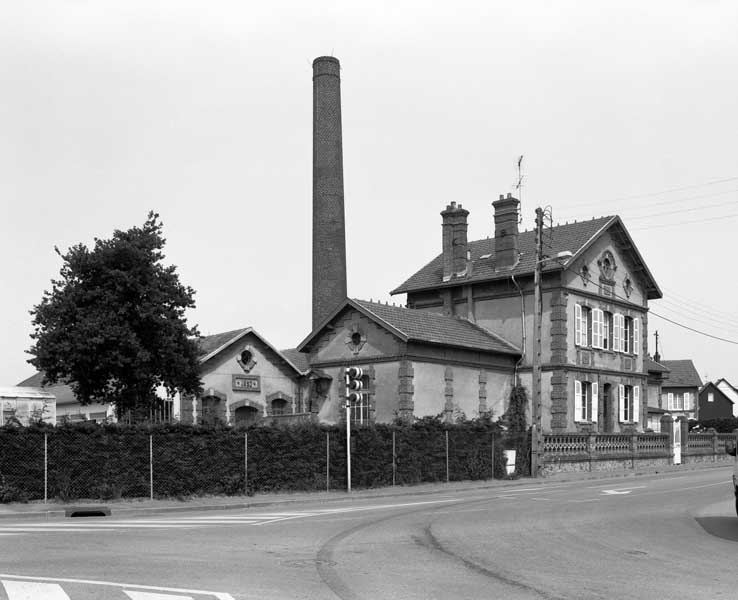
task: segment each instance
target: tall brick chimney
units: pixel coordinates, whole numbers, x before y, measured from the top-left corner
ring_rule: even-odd
[[[342,139],[340,85],[340,63],[335,57],[317,57],[313,62],[313,261],[312,294],[312,328],[316,329],[347,296],[344,201],[342,151]]]
[[[495,269],[515,267],[519,260],[518,245],[518,214],[519,200],[508,193],[507,197],[500,195],[499,200],[493,202],[495,229]]]
[[[442,218],[443,281],[449,281],[454,275],[461,276],[466,275],[467,263],[467,218],[470,212],[462,208],[461,203],[457,206],[455,202],[451,202],[441,214]]]

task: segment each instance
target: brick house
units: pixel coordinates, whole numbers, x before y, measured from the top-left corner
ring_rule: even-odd
[[[698,392],[698,414],[701,421],[716,419],[730,418],[733,417],[734,402],[713,382],[707,382],[702,386]]]
[[[263,419],[290,421],[309,418],[309,369],[304,356],[293,350],[279,351],[254,329],[249,327],[203,337],[199,339],[201,374],[203,393],[196,397],[184,397],[180,393],[169,399],[161,389],[161,406],[150,414],[151,421],[167,421],[176,420],[186,423],[221,422],[231,424],[249,423]],[[77,401],[70,387],[62,383],[41,387],[43,373],[37,373],[19,384],[22,388],[38,388],[56,397],[56,421],[115,421],[113,406],[106,404],[94,404],[83,406]]]
[[[647,347],[648,302],[663,295],[618,215],[550,227],[545,231],[544,250],[549,257],[567,256],[560,260],[551,258],[542,265],[542,337],[541,341],[543,430],[552,432],[581,431],[619,432],[643,429],[645,422],[645,391],[649,381],[643,365]],[[459,317],[495,332],[521,348],[525,359],[519,371],[521,382],[530,389],[532,379],[535,231],[518,232],[519,201],[509,195],[493,202],[495,237],[467,242],[467,210],[452,202],[442,213],[442,251],[390,293],[406,295],[409,309]]]
[[[456,416],[476,417],[483,414],[502,416],[514,381],[514,371],[521,354],[519,349],[491,331],[468,320],[373,302],[347,299],[298,346],[297,350],[305,353],[314,373],[321,376],[315,383],[313,408],[319,421],[333,423],[345,420],[345,394],[344,369],[349,366],[360,366],[364,372],[364,390],[362,402],[351,409],[351,419],[357,423],[390,422],[397,418],[410,421],[413,417],[444,415],[449,421]]]
[[[699,419],[697,397],[698,391],[702,386],[702,382],[692,360],[660,360],[661,364],[670,370],[662,385],[662,407],[675,417],[684,416],[690,419]]]

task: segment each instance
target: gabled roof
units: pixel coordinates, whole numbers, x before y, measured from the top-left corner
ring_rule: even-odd
[[[715,383],[716,387],[723,383],[729,387],[731,389],[737,394],[738,394],[738,389],[729,382],[724,378],[719,378]]]
[[[665,380],[662,386],[664,389],[674,387],[696,387],[698,388],[702,386],[702,382],[692,360],[662,360],[661,364],[669,369],[670,373],[668,379]]]
[[[669,372],[669,369],[662,364],[653,360],[650,356],[645,356],[643,360],[644,362],[644,372],[660,372],[662,373]]]
[[[52,394],[56,399],[56,406],[78,402],[77,401],[72,390],[67,384],[60,382],[50,385],[42,386],[44,372],[38,372],[19,383],[17,387],[24,387],[41,389],[45,392]]]
[[[200,364],[203,364],[231,345],[235,343],[244,337],[249,334],[253,335],[258,338],[261,342],[282,359],[298,374],[303,375],[308,369],[301,369],[288,357],[274,347],[252,327],[248,327],[243,329],[226,332],[203,337],[198,340],[201,354],[200,359]]]
[[[299,369],[304,373],[310,371],[310,366],[308,362],[308,358],[307,354],[300,352],[296,349],[288,349],[284,350],[281,350],[282,356],[283,355],[289,360]]]
[[[495,237],[469,242],[467,248],[471,256],[472,265],[468,276],[456,277],[447,282],[443,282],[443,254],[440,254],[391,292],[397,294],[459,285],[503,278],[533,274],[535,263],[535,231],[526,231],[518,234],[518,249],[520,256],[518,264],[512,269],[495,270]],[[555,226],[546,232],[546,253],[552,256],[567,251],[574,255],[563,264],[553,261],[544,266],[544,270],[549,271],[559,270],[576,259],[606,231],[612,231],[615,245],[630,257],[637,272],[642,276],[649,299],[662,298],[662,293],[624,226],[619,216],[607,216],[584,221]]]
[[[471,349],[486,352],[500,353],[518,356],[522,353],[516,346],[491,331],[465,319],[396,306],[354,299],[347,299],[318,327],[304,340],[298,346],[297,350],[304,350],[329,322],[343,310],[350,307],[367,317],[405,342],[412,341]]]

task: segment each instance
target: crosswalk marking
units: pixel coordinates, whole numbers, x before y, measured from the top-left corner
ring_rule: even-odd
[[[30,581],[23,581],[1,580],[9,600],[70,600],[69,596],[65,593],[61,586],[55,583],[45,583]]]

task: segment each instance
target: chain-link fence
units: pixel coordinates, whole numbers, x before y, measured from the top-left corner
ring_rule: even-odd
[[[0,430],[0,502],[102,500],[125,498],[178,498],[207,495],[235,495],[287,491],[345,490],[348,486],[346,430],[314,426],[291,428],[266,427],[244,430],[167,427],[154,431],[120,427],[69,427],[44,429],[14,428]],[[419,426],[405,427],[377,426],[351,430],[351,487],[355,489],[424,483],[499,478],[530,474],[530,434],[511,435],[494,428]]]

